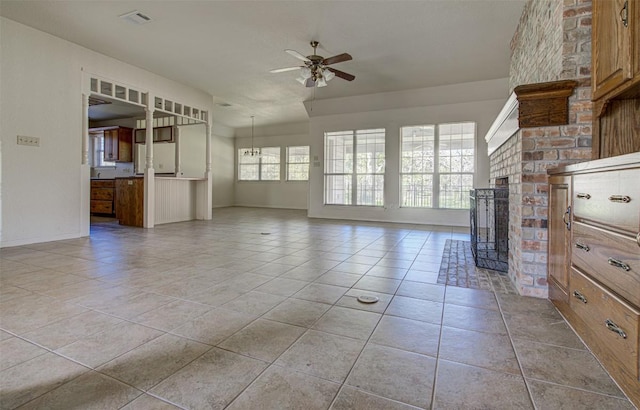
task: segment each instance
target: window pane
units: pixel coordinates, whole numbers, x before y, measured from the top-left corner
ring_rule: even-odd
[[[434,172],[435,150],[435,125],[420,126],[402,127],[401,132],[401,172],[405,173]]]
[[[356,148],[357,156],[357,173],[384,173],[385,163],[385,129],[374,129],[372,130],[360,130],[356,131],[356,138],[357,144]]]
[[[261,167],[261,180],[270,180],[268,181],[280,180],[280,164],[265,164],[263,163]]]
[[[348,175],[325,175],[325,204],[332,204],[349,205],[351,204],[352,190],[351,182],[352,178],[350,174]]]
[[[473,187],[473,174],[448,174],[440,176],[440,193],[439,191],[440,208],[467,209],[469,208],[469,192]]]
[[[333,132],[325,134],[325,173],[331,174],[336,173],[351,173],[353,168],[353,131],[347,131],[345,132]]]
[[[263,164],[280,164],[280,147],[265,147],[260,149],[261,153],[261,160]]]
[[[259,180],[259,164],[241,164],[238,171],[239,175],[239,180],[246,180],[255,181]]]
[[[443,124],[439,126],[439,149],[440,161],[439,172],[474,172],[474,164],[475,128],[473,123],[459,123],[457,124]]]
[[[287,179],[291,181],[304,181],[308,180],[309,164],[299,164],[293,163],[295,164],[288,164],[287,173],[288,177]]]
[[[422,207],[429,208],[433,206],[433,175],[429,174],[412,174],[408,175],[402,175],[401,182],[401,206],[406,207]]]
[[[384,201],[384,175],[359,175],[357,178],[357,205],[361,205],[382,206]]]
[[[294,146],[290,147],[287,147],[287,180],[294,181],[301,181],[308,180],[309,168],[309,146]]]
[[[309,146],[291,146],[287,148],[287,163],[309,163]]]

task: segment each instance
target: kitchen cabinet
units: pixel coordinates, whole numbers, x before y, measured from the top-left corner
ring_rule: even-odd
[[[575,164],[549,171],[550,198],[548,207],[549,221],[549,244],[548,267],[549,298],[558,308],[587,345],[636,406],[640,406],[640,186],[640,152]],[[571,229],[562,232],[562,224]]]
[[[549,299],[558,307],[561,312],[565,313],[568,308],[569,296],[568,297],[570,259],[571,251],[570,243],[571,217],[571,209],[570,205],[571,195],[571,176],[550,176],[549,182],[548,238],[549,236],[548,272]]]
[[[173,130],[173,126],[166,126],[164,127],[155,127],[153,130],[153,142],[174,142]],[[135,143],[140,143],[144,144],[146,140],[146,129],[135,129]]]
[[[594,158],[605,158],[640,151],[640,0],[593,0],[592,29],[592,71],[593,127],[593,137],[592,142]]]
[[[113,215],[115,211],[114,203],[115,197],[115,180],[111,179],[112,180],[91,180],[90,187],[90,213],[105,214]]]
[[[104,154],[103,152],[104,161],[117,162],[132,162],[133,160],[132,144],[133,134],[133,129],[125,127],[114,126],[112,127],[107,127],[93,128],[89,129],[90,135],[98,135],[104,137]]]
[[[593,0],[592,29],[592,45],[593,67],[592,74],[593,98],[598,99],[620,86],[636,77],[640,71],[639,51],[640,23],[638,8],[639,4],[638,0]]]
[[[116,212],[120,224],[130,226],[143,227],[144,219],[144,178],[136,177],[129,177],[127,178],[116,178],[115,183],[116,199]]]

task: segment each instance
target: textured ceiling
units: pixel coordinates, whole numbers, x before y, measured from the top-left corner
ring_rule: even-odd
[[[507,77],[510,53],[509,46],[526,0],[316,1],[52,1],[25,1],[1,0],[0,15],[46,32],[109,56],[213,94],[215,102],[232,104],[225,108],[216,105],[213,115],[216,121],[231,127],[248,126],[252,114],[260,124],[303,121],[308,119],[302,101],[411,89]],[[310,40],[320,41],[319,55],[327,57],[347,51],[354,57],[352,61],[335,64],[335,68],[354,74],[357,78],[351,83],[335,77],[325,88],[308,89],[295,81],[296,72],[270,74],[269,69],[299,65],[298,61],[283,51],[292,48],[305,55],[311,54]],[[117,16],[137,10],[153,19],[143,26],[127,23]]]

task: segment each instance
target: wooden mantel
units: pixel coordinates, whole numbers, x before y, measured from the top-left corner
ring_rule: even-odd
[[[490,155],[521,128],[525,128],[564,125],[568,123],[568,100],[579,83],[573,80],[559,81],[522,85],[515,88],[513,92],[496,118],[485,137],[488,145],[488,154]]]
[[[560,81],[532,84],[518,86],[514,88],[519,104],[519,127],[522,128],[564,125],[568,123],[569,110],[568,105],[568,100],[579,83],[573,80],[564,80]]]

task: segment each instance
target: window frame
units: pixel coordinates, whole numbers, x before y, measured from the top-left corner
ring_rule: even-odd
[[[323,204],[329,206],[347,206],[370,207],[382,208],[385,207],[385,192],[386,156],[386,140],[387,134],[385,128],[367,128],[365,129],[357,129],[337,131],[328,131],[324,133],[324,161]],[[358,143],[358,136],[366,137],[377,132],[382,135],[383,143],[382,151],[374,150],[374,158],[371,159],[375,162],[380,160],[375,158],[375,153],[382,152],[382,170],[378,172],[359,172]],[[340,136],[345,137],[350,136],[351,151],[351,158],[345,156],[342,160],[343,167],[345,172],[328,172],[329,166],[329,161],[334,161],[336,160],[328,155],[328,137],[335,137]],[[348,203],[329,203],[329,196],[328,180],[332,177],[336,176],[350,179],[346,185],[348,194],[344,196],[349,199]],[[359,179],[364,176],[373,176],[372,191],[373,203],[358,203],[360,196],[368,191],[362,190]],[[375,203],[379,194],[379,203]],[[381,185],[380,189],[376,189],[377,185]]]
[[[443,176],[471,176],[471,189],[475,179],[477,155],[477,122],[473,121],[459,121],[451,122],[401,126],[399,132],[399,154],[400,158],[399,171],[399,208],[422,209],[465,210],[469,209],[469,203],[464,207],[447,207],[440,205],[444,202],[441,180]],[[454,172],[441,170],[441,127],[453,125],[465,125],[468,124],[473,124],[473,146],[472,171],[466,171]],[[403,172],[404,160],[403,152],[404,136],[404,128],[427,127],[432,127],[434,128],[433,147],[433,170],[430,172]],[[432,179],[431,184],[431,206],[415,206],[405,205],[403,178],[407,175],[430,175]]]
[[[256,157],[245,156],[243,153],[251,148],[238,148],[237,153],[237,179],[236,177],[237,182],[280,182],[282,179],[281,171],[282,157],[282,146],[270,146],[268,147],[252,148],[260,154]],[[241,179],[242,171],[243,166],[250,166],[257,166],[257,179]],[[276,169],[278,170],[278,179],[263,179],[265,165],[277,165]],[[263,162],[264,155],[264,150],[268,149],[278,149],[278,162]],[[241,159],[246,157],[247,158],[255,158],[256,163],[243,163]]]

